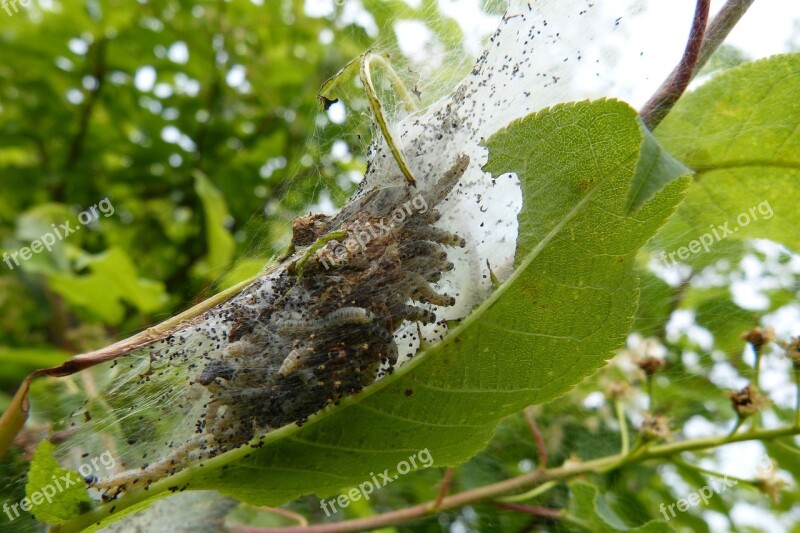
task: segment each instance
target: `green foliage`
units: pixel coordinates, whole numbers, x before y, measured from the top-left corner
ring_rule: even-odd
[[[795,251],[800,250],[800,222],[794,196],[800,176],[800,139],[796,133],[800,117],[800,92],[796,80],[800,72],[800,54],[778,56],[743,65],[723,73],[683,98],[657,129],[656,136],[670,152],[696,172],[695,182],[677,214],[659,235],[655,246],[670,251],[669,245],[699,238],[701,234],[712,231],[708,226],[730,224],[728,229],[735,232],[726,238],[768,238],[785,245]]]
[[[596,486],[585,482],[574,482],[569,484],[573,495],[572,514],[578,520],[578,524],[590,531],[609,533],[614,532],[633,531],[641,533],[657,533],[674,531],[665,523],[654,520],[638,527],[630,527],[625,522],[609,505],[600,494]]]
[[[72,305],[99,319],[104,323],[112,325],[118,324],[123,320],[125,312],[123,302],[129,304],[139,311],[147,314],[159,310],[165,302],[165,297],[163,284],[152,280],[140,279],[132,260],[121,248],[111,248],[106,252],[97,256],[85,258],[85,265],[90,270],[90,275],[78,276],[67,274],[56,274],[49,277],[50,287]]]
[[[90,505],[91,501],[86,492],[82,477],[77,473],[64,468],[53,457],[54,445],[47,441],[43,441],[36,449],[29,473],[26,494],[33,504],[28,503],[32,514],[42,521],[54,525],[62,524],[71,517],[86,510]]]
[[[713,370],[717,364],[741,379],[758,380],[739,334],[760,323],[758,315],[734,301],[728,282],[744,275],[743,256],[769,263],[746,239],[768,238],[797,252],[800,236],[797,204],[800,55],[792,54],[725,69],[745,60],[735,49],[716,56],[705,71],[712,78],[682,99],[653,134],[642,128],[634,110],[617,101],[580,102],[547,109],[507,126],[488,140],[490,174],[518,173],[524,196],[515,273],[441,343],[428,348],[389,379],[313,418],[307,426],[276,432],[260,450],[238,450],[184,476],[191,489],[212,489],[254,504],[283,505],[323,522],[318,497],[334,497],[427,447],[436,467],[407,474],[336,517],[355,518],[435,499],[444,466],[457,466],[451,492],[478,488],[528,473],[534,468],[602,458],[621,451],[616,402],[623,406],[622,425],[636,441],[645,396],[648,415],[665,415],[678,440],[689,423],[701,419],[726,432],[736,417]],[[3,252],[14,253],[107,196],[116,210],[12,269],[0,262],[0,408],[28,370],[60,363],[66,355],[101,346],[185,308],[193,295],[217,292],[255,274],[286,245],[293,217],[325,202],[341,203],[354,190],[350,172],[363,172],[364,140],[371,136],[367,121],[333,124],[314,99],[321,82],[373,43],[365,27],[306,16],[300,0],[265,6],[249,2],[195,5],[160,1],[138,4],[65,0],[58,14],[42,10],[41,18],[0,14],[0,42],[5,51],[0,72],[0,188],[0,240]],[[631,465],[552,487],[525,504],[565,510],[559,524],[484,502],[464,510],[446,510],[397,531],[435,530],[457,523],[480,530],[527,531],[545,525],[555,530],[668,531],[671,526],[708,531],[708,523],[693,509],[664,524],[658,506],[685,497],[663,480],[671,473],[696,490],[708,482],[704,472],[667,460]],[[18,440],[21,449],[1,466],[5,478],[18,476],[17,461],[31,461],[25,492],[29,496],[68,471],[54,461],[46,424],[80,406],[76,393],[59,380],[40,380],[32,392],[41,408]],[[727,222],[741,229],[684,261],[692,270],[680,283],[668,283],[646,267],[652,251],[673,252]],[[90,502],[78,483],[33,513],[52,525],[75,519]],[[381,29],[394,20],[437,16],[437,3],[425,0],[417,10],[404,2],[363,2]],[[665,348],[667,366],[650,381],[635,365],[650,353],[644,347],[619,350],[633,331]],[[710,350],[686,333],[669,339],[665,326],[676,311],[688,311],[713,340]],[[711,499],[708,508],[729,517],[736,501],[770,507],[763,493],[741,488]],[[766,314],[796,302],[796,271],[767,291]],[[795,440],[765,442],[766,452],[792,475],[800,468]],[[519,410],[531,404],[544,404],[535,414],[551,456],[545,466]],[[103,509],[104,525],[145,508],[167,491],[134,500],[120,499],[114,515]],[[452,19],[430,24],[445,49],[458,49],[462,35]],[[429,102],[470,66],[465,61],[440,74],[423,97]],[[242,506],[234,516],[247,524],[287,524]],[[772,509],[788,516],[800,493],[796,483]],[[794,422],[793,409],[774,405],[768,415],[783,424]],[[8,501],[20,500],[22,485],[11,482],[0,493]],[[350,116],[367,111],[364,97],[347,98]],[[697,282],[702,268],[725,279],[724,283]],[[339,140],[351,155],[334,158],[330,148]],[[381,43],[391,50],[395,44],[390,31]],[[735,220],[742,212],[751,215],[746,227]],[[108,405],[103,417],[124,406]]]
[[[627,207],[628,213],[640,208],[660,190],[669,183],[691,173],[687,167],[662,148],[651,132],[642,124],[643,136],[639,159],[629,195]]]
[[[206,237],[209,249],[208,254],[204,261],[198,263],[197,268],[201,270],[207,270],[211,276],[231,263],[233,259],[236,245],[230,233],[226,230],[225,225],[226,220],[229,216],[224,197],[211,183],[205,175],[197,170],[194,175],[195,179],[195,191],[201,200],[205,216]]]

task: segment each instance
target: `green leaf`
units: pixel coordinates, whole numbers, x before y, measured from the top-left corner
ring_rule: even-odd
[[[4,365],[18,365],[22,367],[36,369],[57,366],[66,361],[72,355],[68,352],[50,347],[26,348],[16,348],[0,347],[0,362]]]
[[[525,207],[519,218],[521,231],[517,249],[517,271],[491,298],[453,330],[450,336],[363,394],[345,400],[342,405],[286,438],[276,438],[244,460],[226,469],[200,475],[191,482],[192,488],[212,488],[257,504],[279,504],[311,491],[323,497],[369,479],[371,472],[380,472],[428,447],[436,465],[452,465],[465,461],[485,446],[501,418],[529,404],[547,401],[564,393],[599,367],[623,342],[631,323],[638,295],[634,266],[636,253],[669,216],[680,199],[685,180],[673,182],[632,217],[626,216],[626,196],[636,165],[643,136],[634,110],[619,101],[601,101],[558,106],[513,123],[489,139],[490,161],[486,168],[496,176],[517,171],[523,184]]]
[[[55,274],[49,277],[50,287],[60,294],[71,304],[88,311],[94,316],[109,324],[118,324],[124,318],[125,310],[123,302],[127,302],[143,313],[149,313],[159,310],[165,303],[166,298],[163,283],[140,278],[135,266],[125,251],[119,248],[112,248],[108,252],[95,256],[90,256],[86,262],[92,274],[84,276],[76,276],[69,274]]]
[[[208,276],[215,277],[232,262],[236,247],[236,243],[225,225],[229,215],[225,199],[206,176],[199,171],[194,171],[195,191],[202,201],[205,217],[206,235],[208,247],[208,252],[203,262],[198,266],[198,270]]]
[[[800,71],[800,54],[775,56],[726,71],[682,98],[656,131],[656,136],[670,152],[696,171],[695,180],[677,214],[652,244],[655,249],[673,252],[706,235],[714,254],[719,257],[725,249],[718,246],[722,239],[767,238],[781,243],[795,251],[800,251],[800,212],[797,208],[800,171],[800,86],[797,82]]]
[[[628,214],[639,209],[659,191],[669,183],[683,177],[691,175],[692,171],[665,150],[642,122],[641,126],[643,137],[640,153],[628,198],[627,209]]]
[[[312,417],[303,427],[287,426],[269,433],[257,449],[243,446],[153,484],[147,493],[113,502],[118,511],[169,487],[186,485],[193,490],[212,489],[258,505],[277,505],[311,492],[327,498],[345,488],[359,485],[380,472],[399,475],[399,462],[416,460],[414,469],[463,463],[487,445],[500,419],[526,406],[559,397],[597,369],[625,342],[637,304],[636,253],[666,221],[682,197],[686,179],[672,182],[633,215],[627,215],[627,194],[636,168],[643,136],[635,110],[620,101],[605,100],[557,106],[514,122],[488,139],[490,158],[486,168],[495,176],[516,171],[522,184],[524,208],[520,215],[515,273],[445,338],[375,385]],[[423,461],[422,451],[432,459]]]
[[[46,440],[40,443],[35,452],[28,476],[28,481],[26,486],[27,506],[31,508],[31,513],[38,519],[52,525],[62,524],[71,517],[86,510],[91,502],[88,496],[83,478],[76,472],[61,467],[52,455],[56,447]]]
[[[657,520],[653,520],[637,527],[628,526],[609,505],[607,501],[600,495],[597,487],[585,482],[577,481],[569,484],[573,498],[571,502],[571,514],[579,520],[579,524],[584,525],[592,532],[616,532],[627,531],[645,533],[657,533],[674,531],[667,523]]]
[[[266,266],[264,260],[258,259],[244,258],[236,262],[236,263],[222,278],[218,284],[220,290],[225,290],[245,280],[250,279],[255,276],[260,272],[267,269],[270,265],[269,261]]]

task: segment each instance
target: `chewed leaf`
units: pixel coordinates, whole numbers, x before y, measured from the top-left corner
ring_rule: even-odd
[[[85,511],[90,508],[91,501],[87,494],[83,478],[76,472],[63,468],[53,456],[56,447],[48,441],[42,441],[36,449],[30,468],[25,492],[28,500],[23,508],[28,507],[31,514],[40,520],[52,525],[61,524],[73,516]]]

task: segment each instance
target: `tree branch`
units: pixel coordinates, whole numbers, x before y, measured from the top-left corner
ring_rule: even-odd
[[[640,111],[640,116],[645,124],[652,130],[662,121],[686,89],[693,77],[703,42],[709,15],[710,5],[710,0],[697,0],[694,18],[689,38],[682,59],[655,93]]]
[[[708,16],[706,2],[698,1],[689,41],[681,61],[641,110],[640,116],[649,129],[654,129],[668,113],[686,89],[687,86],[713,55],[755,0],[728,0],[706,29],[705,26]],[[702,7],[706,9],[705,18],[700,19]],[[704,34],[701,28],[705,28]]]
[[[695,68],[695,72],[699,72],[727,37],[730,32],[736,25],[755,0],[728,0],[707,28],[703,43]]]
[[[558,520],[562,518],[563,512],[559,509],[555,509],[524,505],[509,503],[499,503],[498,507],[505,509],[524,513],[539,517]]]
[[[232,528],[240,533],[345,533],[376,529],[382,527],[400,524],[431,516],[437,513],[497,498],[533,486],[556,480],[563,481],[585,474],[606,472],[632,464],[654,459],[661,459],[673,456],[682,452],[704,450],[738,442],[757,440],[767,441],[800,434],[800,427],[791,426],[768,430],[761,430],[733,435],[693,439],[650,447],[639,451],[635,457],[619,454],[581,463],[571,463],[567,465],[543,470],[535,470],[527,474],[443,498],[437,508],[432,501],[404,509],[374,516],[326,524],[320,524],[303,527],[262,528],[239,526]]]

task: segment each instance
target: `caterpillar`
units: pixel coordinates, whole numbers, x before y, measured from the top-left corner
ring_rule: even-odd
[[[441,216],[437,208],[465,172],[470,158],[461,155],[447,172],[425,192],[406,185],[378,189],[363,195],[334,216],[308,215],[294,221],[292,243],[296,251],[271,272],[255,281],[232,299],[208,311],[193,324],[159,342],[149,352],[151,372],[140,378],[144,384],[156,373],[188,368],[192,396],[203,399],[201,408],[185,418],[195,427],[194,436],[179,444],[170,443],[171,452],[140,467],[91,481],[90,486],[107,491],[108,499],[134,487],[144,486],[181,470],[194,461],[206,459],[247,444],[271,430],[293,423],[302,424],[314,413],[370,385],[383,374],[392,372],[399,358],[395,335],[404,323],[434,324],[437,318],[430,306],[451,307],[456,297],[439,292],[434,284],[454,266],[447,259],[447,248],[466,246],[465,239],[433,226]],[[386,224],[386,218],[401,205],[408,204],[413,194],[421,195],[427,209],[409,214],[400,223]],[[349,252],[344,259],[329,265],[323,260],[334,246],[344,246]],[[387,228],[365,243],[359,234],[366,226]],[[325,242],[326,236],[334,233],[340,238]],[[166,411],[176,408],[168,403],[161,407]]]

